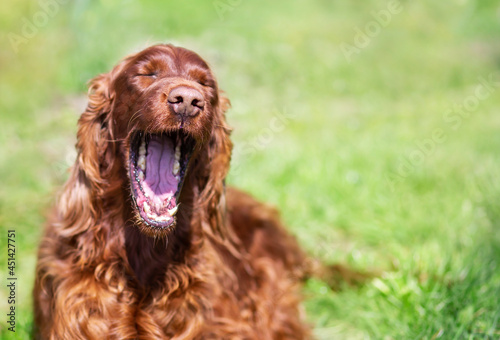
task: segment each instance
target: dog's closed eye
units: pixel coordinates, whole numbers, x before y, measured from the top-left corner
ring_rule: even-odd
[[[152,72],[150,73],[141,73],[136,75],[136,76],[143,77],[151,77],[156,78],[158,74],[157,72]]]

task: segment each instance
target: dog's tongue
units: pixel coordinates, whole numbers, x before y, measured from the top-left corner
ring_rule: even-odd
[[[173,174],[173,167],[175,159],[175,148],[174,141],[165,135],[152,135],[147,148],[146,165],[146,170],[145,179],[143,184],[143,188],[150,201],[160,207],[167,203],[169,198],[173,196],[176,192],[178,187],[178,181]],[[175,198],[174,198],[172,203],[175,204]]]

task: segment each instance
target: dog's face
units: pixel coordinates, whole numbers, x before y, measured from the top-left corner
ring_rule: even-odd
[[[137,215],[144,228],[150,228],[152,235],[172,228],[176,225],[181,193],[193,159],[209,142],[218,116],[219,96],[216,82],[207,64],[195,53],[185,49],[166,45],[156,45],[124,60],[116,69],[111,85],[113,100],[110,112],[115,140],[121,141],[121,158],[125,163],[130,183],[130,189]]]

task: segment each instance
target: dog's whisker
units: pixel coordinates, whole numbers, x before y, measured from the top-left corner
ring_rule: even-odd
[[[125,142],[126,140],[126,138],[123,138],[119,139],[103,139],[103,141],[110,143],[116,143]]]
[[[130,125],[134,120],[138,119],[139,115],[139,113],[144,109],[140,108],[142,109],[137,110],[131,117],[129,120],[129,121],[127,125],[127,130],[130,130]]]

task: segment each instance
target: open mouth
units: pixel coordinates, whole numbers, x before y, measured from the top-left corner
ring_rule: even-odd
[[[130,178],[132,195],[140,216],[145,223],[151,227],[166,228],[175,225],[179,204],[179,199],[191,156],[194,149],[195,141],[182,131],[168,133],[150,134],[143,132],[138,132],[132,137],[130,149]]]

